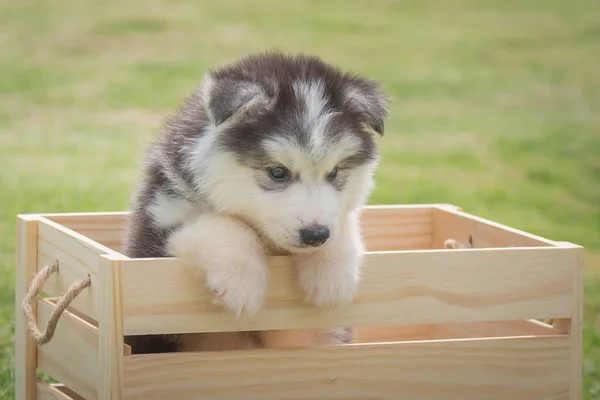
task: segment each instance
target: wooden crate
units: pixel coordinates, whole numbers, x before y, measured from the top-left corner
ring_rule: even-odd
[[[367,247],[362,281],[354,303],[328,312],[305,305],[292,280],[288,257],[271,257],[271,286],[264,309],[252,320],[238,319],[211,306],[211,294],[187,278],[177,259],[130,259],[119,252],[127,213],[100,213],[28,215],[18,216],[18,269],[16,275],[16,396],[17,400],[44,399],[280,399],[421,399],[425,400],[526,399],[581,399],[582,352],[582,247],[573,244],[551,241],[477,217],[449,205],[367,206],[361,216]],[[124,343],[124,335],[251,330],[318,328],[355,325],[358,331],[355,344],[312,347],[302,345],[254,350],[133,355]],[[27,332],[21,304],[32,276],[58,259],[61,267],[44,285],[45,298],[39,296],[36,306],[38,322],[44,327],[57,303],[51,298],[62,295],[73,283],[91,275],[92,284],[81,292],[61,318],[52,341],[38,346]],[[474,239],[472,248],[444,249],[444,241],[450,237],[467,243],[469,235]],[[53,386],[35,379],[40,370],[61,383]]]

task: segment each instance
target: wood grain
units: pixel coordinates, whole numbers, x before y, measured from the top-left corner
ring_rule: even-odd
[[[372,206],[365,207],[361,214],[361,220],[365,242],[369,251],[424,249],[431,248],[432,236],[432,204],[416,205]],[[123,236],[129,212],[113,212],[109,213],[83,213],[44,215],[45,217],[79,233],[92,240],[116,251],[121,251]]]
[[[26,327],[25,317],[21,305],[26,295],[29,284],[37,271],[37,250],[38,218],[34,216],[20,215],[17,219],[17,255],[15,277],[15,393],[16,399],[25,400],[36,400],[36,345]]]
[[[37,381],[37,400],[87,400],[67,388],[61,384],[50,384],[46,382],[42,381]]]
[[[561,335],[560,331],[549,326],[537,323],[531,319],[521,321],[479,322],[432,324],[406,325],[374,326],[364,326],[356,327],[354,343],[367,343],[433,340],[448,339],[464,339],[510,337]]]
[[[540,338],[507,338],[475,340],[415,342],[286,349],[244,351],[228,353],[190,353],[150,355],[135,355],[124,359],[125,379],[124,398],[151,400],[170,398],[181,400],[222,399],[266,400],[307,399],[368,399],[472,400],[489,399],[565,400],[569,398],[569,365],[563,362],[569,357],[570,344],[568,336],[549,336]]]
[[[38,255],[37,266],[39,270],[59,259],[59,272],[52,275],[44,285],[43,292],[53,297],[61,296],[72,284],[85,278],[89,273],[92,278],[92,285],[78,296],[72,303],[70,307],[85,314],[93,320],[97,320],[98,310],[98,286],[93,284],[98,280],[98,258],[100,254],[112,253],[112,250],[99,245],[78,233],[74,232],[55,222],[42,218],[39,223],[38,234]]]
[[[121,251],[121,243],[125,232],[124,229],[130,212],[97,212],[95,213],[48,214],[44,214],[44,217],[62,225],[104,246],[116,251]]]
[[[123,350],[124,345],[122,303],[121,269],[119,264],[122,257],[116,256],[101,256],[99,265],[100,277],[100,285],[99,346],[100,355],[99,362],[99,399],[103,400],[122,399],[123,371]]]
[[[433,228],[432,246],[435,250],[443,248],[443,244],[446,239],[452,238],[466,244],[470,234],[473,238],[473,247],[478,248],[523,247],[536,247],[555,246],[556,242],[516,229],[479,217],[467,213],[462,211],[445,207],[434,207],[432,212]]]
[[[440,325],[436,324],[414,324],[410,325],[398,325],[376,326],[359,326],[355,328],[353,343],[370,343],[393,342],[405,341],[426,340],[434,339],[435,333]]]
[[[430,339],[445,339],[478,338],[509,337],[518,336],[537,336],[558,335],[565,334],[552,327],[541,324],[534,320],[524,320],[520,321],[480,322],[435,324]]]
[[[539,318],[570,318],[572,310],[573,270],[573,259],[568,250],[549,247],[545,248],[442,250],[370,253],[366,255],[362,281],[353,304],[326,311],[317,309],[303,302],[303,296],[295,286],[289,257],[271,257],[270,285],[265,306],[254,318],[235,318],[212,305],[212,293],[205,290],[203,282],[191,280],[179,261],[171,258],[123,260],[122,267],[124,322],[124,334],[169,333],[220,331],[320,328],[340,326],[414,324],[517,320]]]
[[[37,360],[38,368],[75,391],[89,400],[98,399],[98,344],[99,336],[98,329],[65,310],[59,322],[53,340],[38,348]],[[45,299],[37,299],[38,324],[44,327],[56,305]]]
[[[432,247],[432,232],[433,228],[432,219],[432,209],[423,207],[418,208],[370,207],[365,207],[361,214],[361,223],[363,235],[366,247],[368,251],[382,251],[428,249]]]
[[[571,341],[570,377],[571,387],[571,395],[570,400],[580,400],[582,396],[583,362],[583,345],[582,341],[583,337],[584,295],[584,286],[583,282],[584,276],[584,252],[582,247],[568,242],[559,242],[560,246],[571,249],[573,272],[573,285],[572,314],[568,331]]]

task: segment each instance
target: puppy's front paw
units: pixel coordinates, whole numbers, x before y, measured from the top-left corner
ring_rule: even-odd
[[[206,276],[208,289],[209,288],[215,292],[215,298],[213,303],[220,306],[233,313],[238,317],[243,314],[252,315],[256,313],[263,305],[267,288],[267,267],[258,259],[251,257],[247,257],[240,259],[223,254],[219,266],[213,266]]]
[[[352,302],[359,282],[359,269],[360,259],[357,253],[353,258],[351,254],[332,254],[326,251],[319,251],[311,254],[304,254],[295,256],[295,267],[297,268],[298,282],[310,302],[319,307],[326,308],[333,307]]]
[[[200,277],[205,276],[207,287],[216,293],[214,302],[239,317],[243,314],[252,315],[261,308],[265,298],[268,281],[268,270],[265,256],[255,233],[252,229],[240,221],[229,217],[213,215],[201,215],[174,234],[169,241],[169,247],[172,254],[181,259],[186,267]]]
[[[359,279],[358,275],[346,274],[341,276],[330,271],[326,273],[317,273],[301,266],[303,270],[299,272],[299,283],[301,287],[306,294],[309,301],[315,305],[322,308],[329,308],[352,302],[355,294]]]
[[[340,228],[340,234],[322,248],[317,249],[310,253],[299,253],[293,256],[299,284],[310,302],[319,307],[326,308],[334,307],[352,302],[356,293],[360,278],[360,271],[364,250],[364,245],[362,241],[358,219],[354,217],[348,220],[347,224]]]

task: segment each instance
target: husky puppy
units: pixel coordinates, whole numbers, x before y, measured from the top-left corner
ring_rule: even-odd
[[[299,287],[314,306],[325,308],[351,302],[359,282],[361,257],[364,250],[359,223],[359,214],[373,188],[373,175],[379,159],[374,134],[382,135],[387,114],[387,98],[376,81],[343,72],[314,56],[266,52],[252,55],[208,73],[198,88],[167,122],[163,130],[146,155],[142,181],[135,195],[124,245],[126,254],[133,258],[177,256],[215,295],[215,301],[227,311],[238,315],[252,315],[263,306],[268,283],[267,254],[288,254],[293,260]],[[168,351],[174,349],[213,350],[261,346],[270,333],[246,332],[138,338],[132,344],[137,352]],[[341,336],[331,333],[329,340],[339,341]]]

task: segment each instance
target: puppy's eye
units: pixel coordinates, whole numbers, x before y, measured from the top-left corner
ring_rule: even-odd
[[[284,181],[288,179],[290,175],[289,170],[286,168],[282,166],[276,166],[268,168],[268,172],[271,179],[275,181]]]
[[[338,168],[336,167],[327,175],[327,179],[331,181],[335,180],[338,174]]]

